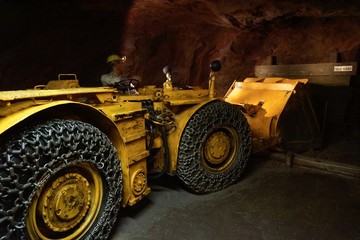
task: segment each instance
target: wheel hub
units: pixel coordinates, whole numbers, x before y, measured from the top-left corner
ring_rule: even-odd
[[[51,186],[46,189],[44,196],[38,209],[41,213],[44,223],[52,230],[56,232],[64,232],[74,227],[83,219],[86,214],[91,202],[91,192],[89,182],[81,175],[77,173],[68,173],[56,179]]]
[[[135,175],[134,173],[132,184],[132,188],[135,195],[139,195],[145,190],[146,184],[146,176],[144,172],[142,171],[138,171]]]
[[[212,164],[219,164],[226,160],[228,157],[230,151],[231,145],[229,137],[224,133],[222,132],[214,132],[208,139],[205,144],[205,158]]]

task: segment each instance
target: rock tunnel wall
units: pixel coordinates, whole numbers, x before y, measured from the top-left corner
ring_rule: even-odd
[[[339,51],[343,61],[360,61],[360,0],[301,1],[293,0],[289,1],[261,0],[248,1],[222,0],[188,0],[166,1],[162,0],[106,1],[53,1],[49,3],[37,1],[1,1],[0,6],[1,21],[0,50],[0,90],[32,88],[35,84],[46,84],[48,80],[57,78],[57,73],[77,73],[82,86],[95,86],[100,84],[100,75],[106,71],[105,60],[107,55],[120,52],[128,55],[128,69],[130,75],[136,74],[142,76],[143,84],[156,84],[160,87],[165,78],[161,69],[166,65],[171,65],[173,70],[173,79],[179,83],[206,87],[209,73],[209,63],[216,58],[223,62],[223,68],[218,74],[216,85],[220,95],[224,94],[233,81],[254,75],[254,65],[265,64],[268,56],[277,56],[277,64],[330,62],[330,52]]]

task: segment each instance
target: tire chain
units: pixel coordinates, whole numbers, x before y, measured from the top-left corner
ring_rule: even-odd
[[[122,185],[121,166],[115,149],[108,138],[99,130],[91,125],[83,122],[68,120],[53,120],[24,130],[22,135],[16,135],[10,141],[0,148],[0,236],[0,240],[11,239],[26,239],[26,220],[27,210],[36,192],[42,184],[60,170],[75,163],[86,162],[93,164],[100,172],[104,173],[103,180],[107,182],[108,190],[109,195],[105,207],[104,212],[91,234],[85,239],[106,239],[115,223],[122,196]]]
[[[217,191],[223,189],[237,181],[245,167],[250,155],[251,147],[251,134],[249,126],[246,119],[241,112],[232,105],[225,102],[218,101],[214,101],[205,105],[193,114],[186,126],[183,132],[180,140],[179,149],[177,171],[177,175],[189,190],[196,193],[208,193]],[[240,143],[237,159],[241,159],[226,170],[222,172],[212,173],[205,170],[200,161],[201,157],[201,146],[206,136],[208,130],[217,126],[225,126],[234,127],[239,135]]]

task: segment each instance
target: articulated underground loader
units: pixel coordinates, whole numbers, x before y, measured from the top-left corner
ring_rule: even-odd
[[[115,87],[100,87],[88,88],[80,87],[76,75],[71,75],[69,80],[61,80],[63,75],[43,86],[37,86],[32,90],[4,91],[0,93],[0,239],[107,239],[121,207],[132,206],[151,192],[147,180],[166,174],[177,176],[189,191],[200,194],[221,190],[238,181],[242,175],[251,153],[270,147],[287,151],[296,151],[299,146],[302,150],[312,142],[314,129],[305,107],[307,99],[304,91],[307,80],[267,79],[250,78],[233,84],[224,98],[215,97],[215,73],[222,66],[218,60],[211,64],[209,89],[193,87],[176,88],[172,86],[170,73],[166,70],[167,79],[162,88],[147,86],[138,89],[139,94],[131,94],[131,88],[136,87],[136,80],[126,79]]]

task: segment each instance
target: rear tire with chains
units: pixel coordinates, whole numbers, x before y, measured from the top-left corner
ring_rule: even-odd
[[[107,239],[115,222],[120,205],[122,194],[122,179],[120,162],[115,149],[108,138],[100,130],[89,124],[83,122],[71,120],[52,120],[25,129],[19,134],[14,134],[6,144],[0,147],[0,235],[4,239],[64,239]]]
[[[177,165],[177,175],[179,178],[189,190],[195,193],[201,194],[213,192],[223,189],[238,181],[248,161],[251,149],[251,134],[249,126],[246,119],[241,112],[232,105],[228,103],[220,101],[213,101],[203,106],[193,114],[184,129],[180,140],[179,147]]]

